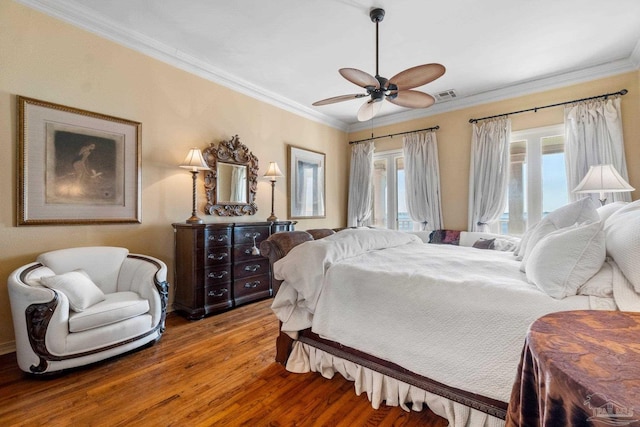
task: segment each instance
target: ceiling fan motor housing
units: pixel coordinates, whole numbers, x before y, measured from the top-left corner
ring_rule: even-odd
[[[382,21],[385,15],[385,13],[384,9],[380,8],[375,8],[370,11],[370,17],[372,22],[377,23]]]

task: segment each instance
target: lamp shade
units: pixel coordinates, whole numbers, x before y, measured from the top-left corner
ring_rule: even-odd
[[[618,192],[627,192],[636,190],[627,183],[611,164],[606,164],[604,165],[597,165],[591,166],[583,179],[573,191],[576,193],[595,193]]]
[[[278,166],[276,162],[270,162],[269,167],[267,171],[263,176],[267,178],[270,178],[271,181],[276,181],[276,178],[284,176]]]
[[[203,157],[201,150],[196,148],[192,148],[187,155],[184,160],[179,166],[179,167],[191,170],[192,171],[206,170],[211,169],[206,163]]]

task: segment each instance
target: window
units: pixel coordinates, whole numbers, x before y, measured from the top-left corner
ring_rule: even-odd
[[[510,148],[510,174],[506,209],[494,231],[504,234],[521,235],[526,231],[527,227],[536,223],[546,214],[568,203],[567,183],[564,156],[564,125],[558,125],[512,132]]]
[[[405,197],[405,180],[403,150],[394,150],[374,153],[373,194],[373,208],[371,226],[402,230],[419,230],[419,224],[412,221],[407,211]]]

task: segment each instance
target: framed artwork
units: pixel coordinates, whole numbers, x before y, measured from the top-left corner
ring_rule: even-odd
[[[293,146],[289,146],[289,166],[288,170],[289,208],[289,218],[324,218],[326,215],[325,204],[325,154],[300,148]]]
[[[140,155],[141,123],[24,97],[18,96],[18,184],[17,225],[140,223]]]

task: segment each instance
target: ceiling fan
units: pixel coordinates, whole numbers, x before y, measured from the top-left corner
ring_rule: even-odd
[[[366,93],[343,95],[329,98],[315,102],[311,105],[316,106],[325,105],[369,96],[371,98],[361,106],[357,115],[358,121],[367,121],[374,117],[380,110],[385,99],[393,104],[409,108],[427,108],[435,103],[435,99],[429,94],[411,89],[418,87],[433,81],[445,74],[445,68],[442,64],[433,63],[416,66],[403,71],[388,79],[380,76],[378,68],[378,24],[384,19],[385,11],[380,8],[370,10],[370,18],[376,25],[376,73],[375,77],[363,71],[353,68],[342,68],[338,71],[345,79],[365,89]]]

